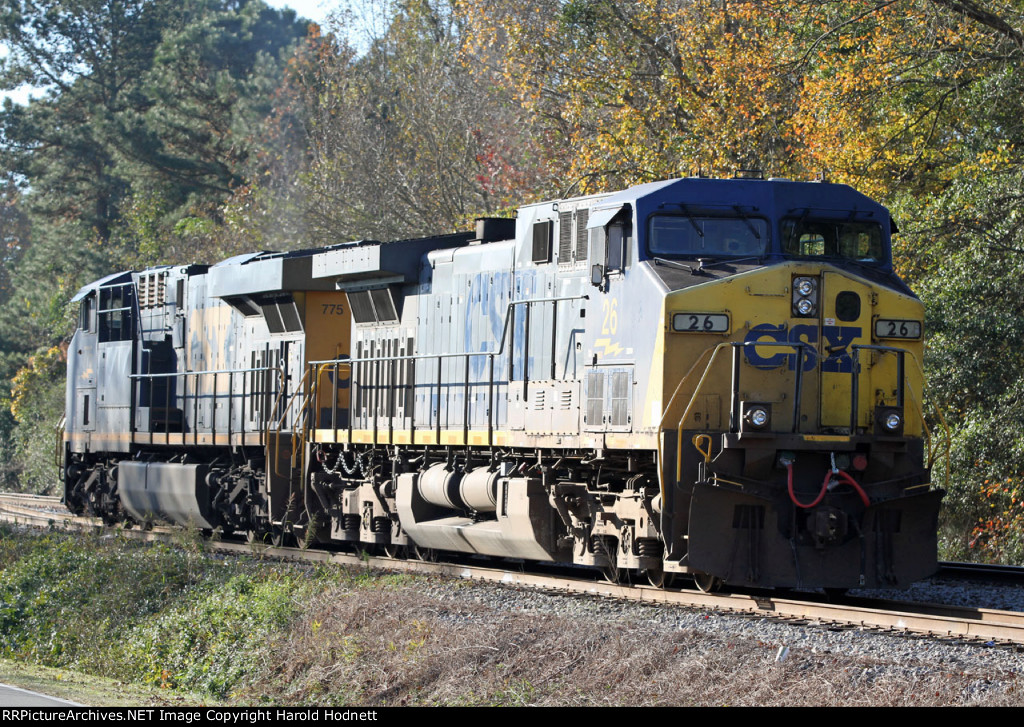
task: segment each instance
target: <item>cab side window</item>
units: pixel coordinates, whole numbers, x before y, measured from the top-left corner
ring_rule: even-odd
[[[95,294],[90,294],[81,301],[80,310],[79,328],[84,331],[89,332],[95,332]]]
[[[134,332],[133,324],[134,320],[134,284],[127,284],[100,289],[98,314],[99,318],[99,342],[127,341],[132,339]]]
[[[616,222],[608,226],[607,241],[607,272],[621,271],[628,266],[629,250],[632,233],[632,226],[627,222]]]

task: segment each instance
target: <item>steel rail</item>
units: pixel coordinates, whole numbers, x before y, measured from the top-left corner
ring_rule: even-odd
[[[714,594],[692,589],[662,589],[641,585],[619,585],[582,578],[523,572],[497,567],[397,559],[331,551],[318,548],[285,547],[210,539],[205,546],[212,551],[414,573],[435,574],[512,586],[662,605],[702,609],[749,616],[860,627],[865,629],[912,633],[989,643],[1024,644],[1024,612],[918,603],[851,599],[846,603],[829,603],[760,594]],[[25,522],[30,519],[45,525],[82,529],[103,528],[102,522],[95,518],[62,517],[15,506],[3,507],[19,511],[0,514],[3,520]],[[168,541],[180,540],[182,528],[159,527],[152,530],[121,529],[123,535],[132,539]],[[8,497],[0,493],[0,504]]]
[[[39,503],[39,506],[61,506],[61,498],[57,496],[51,496],[22,493],[0,493],[0,500],[5,501],[21,501],[33,503]]]
[[[983,579],[987,578],[992,580],[1009,581],[1013,580],[1024,581],[1024,566],[960,562],[948,562],[940,561],[937,575],[955,578]]]

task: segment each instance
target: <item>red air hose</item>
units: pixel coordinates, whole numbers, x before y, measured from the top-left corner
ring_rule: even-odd
[[[864,490],[861,487],[846,471],[840,471],[836,473],[838,477],[854,488],[867,509],[870,505],[870,501]],[[826,476],[825,482],[827,483],[831,474],[831,470]]]
[[[808,504],[804,504],[797,499],[794,491],[793,474],[793,463],[787,463],[788,492],[792,502],[798,507],[805,509],[810,509],[816,506],[821,502],[825,495],[830,481],[834,475],[841,480],[853,487],[866,507],[870,507],[870,500],[859,484],[846,472],[841,470],[834,473],[831,469],[827,471],[819,494],[814,501]]]
[[[794,490],[793,475],[793,465],[791,462],[786,464],[788,481],[788,491],[792,502],[798,507],[805,509],[809,509],[818,505],[824,497],[826,493],[831,471],[827,474],[821,490],[819,494],[815,500],[809,504],[804,504],[797,500]]]

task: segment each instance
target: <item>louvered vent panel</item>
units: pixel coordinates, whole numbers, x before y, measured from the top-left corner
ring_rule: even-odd
[[[610,424],[615,427],[624,427],[629,423],[628,410],[630,387],[630,372],[616,372],[611,374],[612,378],[611,387],[611,419]]]
[[[604,372],[591,372],[587,374],[587,397],[585,419],[585,423],[592,426],[601,424],[604,412]]]
[[[376,316],[378,322],[382,322],[397,321],[397,314],[395,305],[391,295],[391,291],[387,289],[376,289],[370,291],[370,298],[373,305]]]
[[[572,230],[572,212],[561,212],[559,218],[558,263],[562,263],[571,262],[573,249]]]
[[[587,258],[588,235],[587,226],[589,219],[589,209],[582,209],[577,212],[576,227],[576,242],[575,257],[576,261],[585,261]]]
[[[370,301],[370,295],[368,291],[349,292],[348,297],[354,320],[358,324],[377,322],[373,307]]]

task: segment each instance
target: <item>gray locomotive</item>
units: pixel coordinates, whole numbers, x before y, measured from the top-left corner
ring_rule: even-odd
[[[642,185],[619,192],[523,206],[515,219],[481,219],[473,232],[384,243],[363,241],[285,254],[255,253],[208,266],[173,266],[113,275],[80,290],[81,319],[70,352],[63,473],[67,506],[115,522],[169,522],[248,533],[253,539],[349,543],[398,555],[432,556],[441,551],[592,566],[613,580],[634,571],[661,585],[675,573],[690,573],[704,589],[720,584],[844,588],[862,585],[906,585],[936,568],[936,519],[942,492],[930,485],[930,440],[922,412],[923,308],[892,269],[888,210],[844,185],[773,180],[689,178]]]

